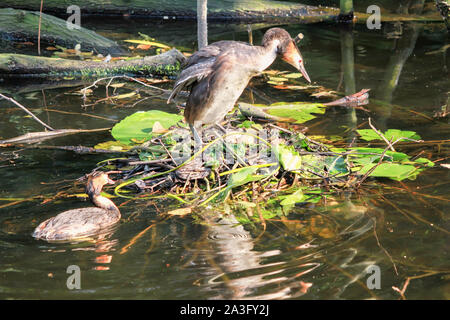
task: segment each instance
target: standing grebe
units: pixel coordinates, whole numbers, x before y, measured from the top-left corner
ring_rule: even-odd
[[[105,184],[114,184],[115,182],[109,178],[107,173],[102,172],[95,172],[88,177],[88,181],[86,187],[86,191],[91,201],[97,207],[91,207],[75,209],[63,212],[43,222],[34,230],[33,237],[45,240],[71,240],[97,234],[100,231],[113,225],[119,221],[121,216],[120,211],[112,201],[105,197],[100,195],[102,189]]]
[[[201,145],[202,141],[197,131],[204,124],[218,124],[233,107],[252,77],[258,75],[267,68],[279,57],[299,70],[307,81],[311,82],[304,66],[303,59],[297,45],[286,30],[279,28],[271,28],[264,34],[261,46],[253,46],[244,42],[232,41],[220,41],[202,48],[191,56],[187,61],[183,71],[179,75],[168,101],[169,104],[183,88],[190,88],[190,94],[187,100],[184,114],[194,136],[195,142]]]

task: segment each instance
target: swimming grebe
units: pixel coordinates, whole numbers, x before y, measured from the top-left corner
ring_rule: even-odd
[[[100,231],[113,225],[119,221],[121,216],[120,211],[112,201],[105,197],[100,195],[102,189],[105,184],[114,184],[115,182],[109,178],[107,173],[102,172],[95,172],[88,177],[88,181],[86,187],[86,191],[91,201],[97,207],[91,207],[75,209],[63,212],[43,222],[34,230],[33,237],[45,240],[71,240],[97,234]]]
[[[259,74],[267,68],[279,57],[299,70],[307,81],[311,82],[305,68],[302,56],[296,44],[287,31],[280,28],[271,28],[264,34],[261,46],[253,46],[244,42],[232,41],[220,41],[202,48],[191,56],[187,61],[175,84],[167,103],[170,103],[181,90],[190,88],[190,94],[187,100],[184,114],[194,136],[195,142],[201,145],[202,141],[197,131],[204,124],[216,124],[223,119],[228,112],[232,110],[236,102],[248,84],[251,78]]]

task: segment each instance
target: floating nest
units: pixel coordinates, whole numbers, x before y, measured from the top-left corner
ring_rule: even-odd
[[[223,128],[213,126],[203,130],[203,147],[195,151],[190,131],[180,122],[145,142],[134,147],[135,154],[125,158],[109,159],[101,162],[98,166],[114,171],[121,183],[114,188],[115,196],[132,199],[172,198],[189,207],[194,207],[225,203],[231,198],[235,204],[245,207],[252,207],[257,203],[263,202],[267,207],[290,208],[297,205],[320,202],[324,197],[345,191],[356,191],[368,177],[387,178],[395,180],[414,179],[422,170],[433,165],[428,159],[420,158],[412,160],[407,154],[391,150],[396,142],[411,138],[401,137],[395,141],[391,140],[385,148],[359,147],[335,147],[330,140],[318,141],[310,138],[300,132],[287,129],[268,122],[263,124],[248,120],[244,121],[232,117]],[[365,134],[372,134],[369,129],[361,130],[361,141]],[[403,132],[396,132],[401,136]]]

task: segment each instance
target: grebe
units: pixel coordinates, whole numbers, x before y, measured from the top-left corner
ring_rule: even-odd
[[[107,173],[102,172],[95,172],[88,177],[88,181],[86,187],[86,191],[91,201],[97,207],[91,207],[75,209],[63,212],[43,222],[34,230],[33,237],[45,240],[71,240],[97,234],[100,231],[113,225],[119,221],[121,216],[120,212],[116,205],[109,199],[100,195],[102,189],[105,184],[114,184],[115,182],[109,178]]]
[[[296,44],[287,31],[281,28],[271,28],[264,34],[261,46],[253,46],[244,42],[232,41],[220,41],[202,48],[191,56],[187,61],[183,70],[177,79],[167,103],[171,102],[181,90],[190,88],[190,94],[187,100],[184,114],[194,136],[196,144],[203,144],[198,132],[203,124],[216,124],[223,119],[228,112],[232,110],[236,102],[248,84],[251,78],[259,74],[267,68],[279,57],[299,70],[307,81],[311,82],[305,68],[302,56]]]

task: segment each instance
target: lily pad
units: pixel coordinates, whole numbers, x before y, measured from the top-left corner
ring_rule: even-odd
[[[402,138],[419,140],[421,138],[416,132],[412,131],[404,131],[397,129],[390,129],[383,133],[382,133],[385,138],[389,141],[395,141]],[[356,131],[358,132],[358,134],[362,137],[360,138],[367,141],[378,140],[384,140],[372,129],[360,129]]]
[[[314,114],[325,114],[326,106],[320,103],[312,103],[296,102],[290,103],[282,102],[273,104],[263,110],[271,115],[286,119],[288,121],[296,123],[304,123],[317,117]]]
[[[279,121],[285,121],[295,123],[303,123],[315,118],[316,118],[316,114],[325,114],[326,106],[320,103],[288,102],[281,102],[268,105],[255,105],[243,103],[239,103],[239,109],[244,116],[251,116]]]
[[[161,127],[167,129],[174,125],[183,118],[181,115],[173,114],[158,110],[152,110],[145,112],[137,112],[127,117],[114,126],[111,133],[114,138],[119,141],[126,144],[131,144],[136,141],[145,142],[157,134],[153,131],[153,127],[157,121],[158,123],[158,131],[161,131]]]
[[[388,178],[399,181],[416,176],[415,172],[419,169],[412,165],[399,164],[395,163],[382,163],[376,167],[374,171],[369,174],[369,176],[376,177],[383,177]],[[368,164],[363,167],[359,172],[361,174],[365,174],[375,166],[378,164]]]

